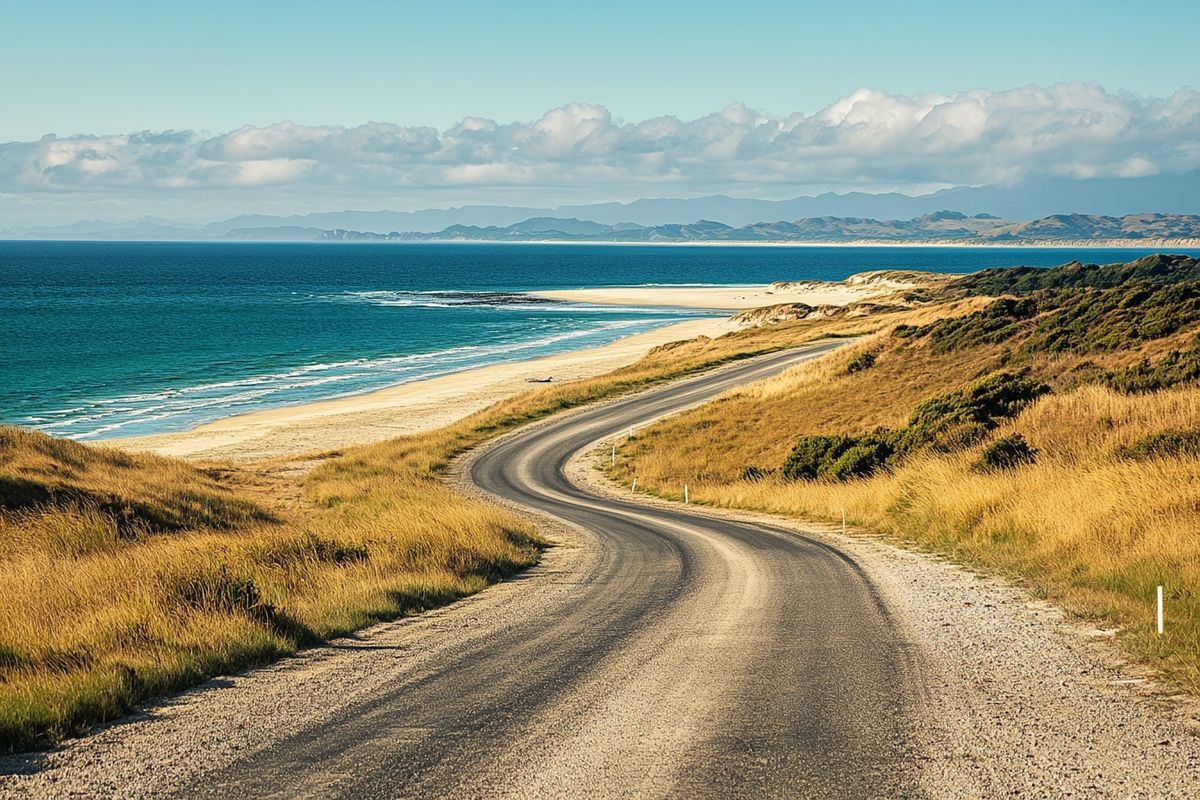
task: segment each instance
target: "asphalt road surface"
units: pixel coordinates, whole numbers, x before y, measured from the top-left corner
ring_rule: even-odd
[[[570,482],[563,468],[573,454],[609,437],[827,352],[837,343],[824,343],[759,359],[560,418],[508,437],[473,461],[472,481],[487,492],[567,523],[587,557],[566,577],[570,589],[544,601],[536,614],[511,619],[435,664],[400,677],[362,702],[207,777],[185,793],[191,796],[493,797],[626,796],[894,796],[918,793],[913,725],[924,692],[908,646],[866,577],[847,556],[827,545],[784,530],[599,497]]]

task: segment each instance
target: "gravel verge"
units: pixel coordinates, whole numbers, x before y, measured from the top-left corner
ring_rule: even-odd
[[[689,511],[783,528],[829,543],[853,559],[864,570],[914,646],[927,690],[926,706],[919,724],[923,742],[922,787],[933,797],[962,796],[1200,798],[1200,702],[1157,681],[1149,670],[1129,662],[1112,642],[1113,633],[1069,618],[1060,610],[1001,578],[979,574],[931,554],[905,549],[868,532],[794,520],[770,515],[692,505]],[[630,500],[636,494],[609,481],[597,467],[598,451],[578,455],[567,468],[572,480],[596,493]],[[678,507],[673,503],[638,492],[638,503]]]

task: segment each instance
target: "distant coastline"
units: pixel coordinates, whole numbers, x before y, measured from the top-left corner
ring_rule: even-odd
[[[646,226],[630,223],[608,225],[576,218],[539,217],[506,226],[453,225],[437,232],[398,232],[382,233],[336,229],[323,231],[319,238],[325,241],[375,242],[483,242],[649,244],[707,244],[781,246],[812,246],[1017,247],[1194,248],[1200,245],[1200,215],[1145,213],[1119,217],[1077,214],[1058,214],[1027,221],[1012,221],[988,214],[969,215],[952,211],[941,211],[906,220],[882,220],[858,217],[814,217],[788,221],[762,222],[736,227],[713,220]],[[274,233],[269,229],[230,232],[233,237],[264,238]]]
[[[1200,237],[1161,239],[1082,239],[991,241],[940,239],[918,240],[743,240],[641,241],[622,241],[563,239],[488,240],[454,239],[423,239],[419,240],[381,239],[344,240],[332,239],[165,239],[46,239],[0,238],[0,242],[28,243],[129,244],[286,245],[328,245],[333,247],[348,244],[388,246],[397,244],[412,245],[482,245],[515,246],[528,245],[646,247],[874,248],[911,249],[928,248],[951,249],[1063,249],[1200,250]]]
[[[771,240],[622,241],[563,239],[492,240],[443,239],[403,240],[399,239],[325,240],[309,243],[332,244],[369,244],[388,245],[392,244],[483,245],[545,245],[691,247],[786,247],[809,248],[821,247],[926,248],[1035,249],[1168,249],[1179,248],[1191,250],[1200,249],[1200,237],[1164,239],[1084,239],[993,241],[939,239],[923,240],[885,240],[875,239],[853,240]],[[272,240],[258,240],[264,243],[286,243]]]

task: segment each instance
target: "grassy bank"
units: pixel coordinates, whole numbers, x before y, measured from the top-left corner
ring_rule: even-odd
[[[306,475],[278,461],[249,470],[214,464],[199,468],[182,461],[77,444],[7,427],[0,433],[0,748],[15,749],[44,745],[123,714],[145,698],[291,653],[333,636],[449,602],[534,563],[543,543],[528,523],[449,489],[440,478],[454,456],[492,437],[548,414],[817,337],[835,324],[805,321],[659,348],[639,363],[595,379],[543,388],[493,406],[445,429],[327,455]],[[861,319],[835,325],[845,334],[873,330],[878,323]]]
[[[1158,264],[1143,261],[1126,268],[998,271],[961,282],[947,296],[967,297],[947,319],[901,326],[834,355],[644,430],[619,449],[614,478],[666,497],[679,498],[686,482],[693,502],[820,519],[848,521],[972,565],[1018,579],[1036,594],[1118,630],[1127,651],[1193,692],[1200,692],[1200,375],[1194,354],[1200,342],[1200,266],[1193,263]],[[1154,631],[1155,586],[1166,588],[1166,634]],[[996,386],[1043,387],[1013,394],[997,403]],[[1012,295],[1012,301],[981,302],[978,290]]]

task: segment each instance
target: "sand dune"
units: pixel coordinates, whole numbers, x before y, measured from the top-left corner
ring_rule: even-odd
[[[878,271],[858,274],[843,281],[831,282],[814,281],[738,286],[667,286],[611,287],[533,292],[537,296],[569,302],[642,306],[704,308],[723,310],[742,310],[780,304],[801,303],[813,306],[828,305],[843,305],[891,295],[898,290],[911,288],[936,278],[926,275],[915,277],[913,273],[897,271]]]

